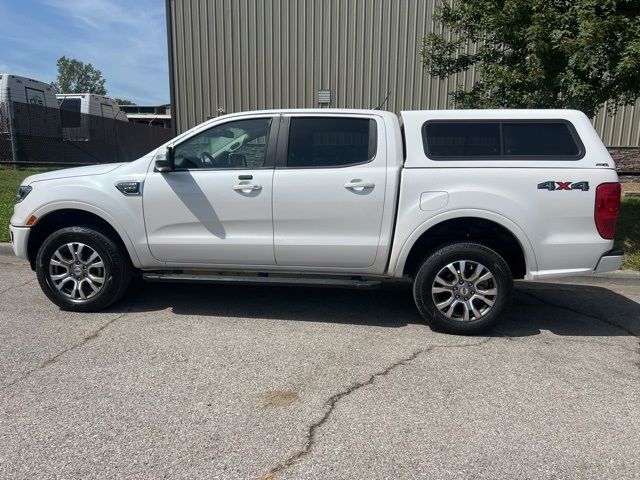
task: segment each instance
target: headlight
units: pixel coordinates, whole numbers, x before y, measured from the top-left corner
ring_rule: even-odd
[[[32,186],[21,186],[23,185],[19,186],[17,192],[16,191],[15,202],[16,204],[21,202],[32,190]]]

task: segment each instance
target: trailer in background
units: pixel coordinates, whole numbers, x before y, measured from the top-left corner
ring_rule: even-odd
[[[41,81],[25,77],[8,74],[0,74],[0,108],[3,112],[0,116],[3,120],[0,129],[4,133],[9,133],[13,130],[18,130],[30,135],[42,137],[55,137],[60,135],[58,104],[55,90],[51,85]]]
[[[0,102],[3,103],[10,100],[14,102],[36,106],[53,108],[57,108],[58,104],[55,91],[51,85],[41,81],[15,75],[7,74],[0,74]]]
[[[24,152],[29,150],[40,149],[39,145],[55,143],[62,137],[62,131],[60,123],[60,112],[55,94],[55,89],[48,83],[26,77],[3,73],[0,77],[0,162],[9,163],[20,157],[25,157]],[[53,145],[48,153],[49,156],[58,156],[60,152],[59,145]]]
[[[9,74],[0,74],[0,164],[21,165],[81,165],[131,161],[143,155],[171,138],[171,131],[167,129],[130,123],[115,101],[109,97],[93,94],[63,94],[57,96],[54,88],[45,82]]]
[[[117,143],[117,126],[115,122],[128,122],[127,116],[120,109],[115,100],[102,95],[86,93],[72,94],[56,94],[62,117],[63,134],[65,138],[77,141],[87,141],[97,137],[106,143]]]
[[[88,93],[69,93],[65,94],[55,94],[62,111],[75,112],[100,117],[127,122],[128,120],[124,112],[121,111],[116,101],[109,97],[101,95]]]

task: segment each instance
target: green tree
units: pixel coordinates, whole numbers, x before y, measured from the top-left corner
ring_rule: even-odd
[[[55,89],[60,93],[90,93],[106,95],[105,81],[100,70],[95,68],[89,63],[85,63],[76,59],[70,59],[64,56],[57,60],[57,67],[58,71],[56,81],[52,83]]]
[[[438,8],[436,17],[444,32],[430,34],[423,39],[421,53],[423,65],[430,74],[442,78],[467,70],[473,66],[479,74],[479,79],[468,91],[459,86],[451,94],[457,106],[464,108],[572,108],[581,110],[591,118],[606,101],[611,112],[621,105],[632,103],[640,96],[640,0],[454,0],[450,3],[446,0]]]
[[[135,103],[131,101],[124,99],[118,98],[113,99],[115,100],[118,105],[135,105]]]

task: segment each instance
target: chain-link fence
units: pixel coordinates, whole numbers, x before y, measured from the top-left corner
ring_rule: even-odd
[[[140,157],[172,138],[171,130],[158,127],[124,122],[107,118],[24,103],[7,101],[0,103],[0,164],[27,165],[82,165],[117,162],[128,162]]]

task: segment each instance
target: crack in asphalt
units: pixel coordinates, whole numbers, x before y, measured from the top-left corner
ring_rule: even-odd
[[[81,341],[66,348],[45,360],[39,365],[25,372],[20,376],[4,386],[5,389],[9,388],[26,379],[32,374],[45,368],[53,364],[62,356],[72,351],[79,349],[90,341],[96,339],[100,334],[103,331],[117,321],[129,314],[131,310],[131,305],[129,305],[126,311],[106,322],[101,326],[84,337]]]
[[[541,337],[540,341],[548,344],[559,343],[574,343],[588,345],[593,345],[593,344],[627,351],[640,354],[640,352],[637,348],[631,347],[617,343],[606,342],[593,339],[585,340],[573,338],[568,338],[550,333],[545,333],[541,331],[539,335]],[[515,336],[509,335],[502,331],[494,330],[494,334],[498,334],[493,338],[513,342],[525,342],[529,340],[530,335],[519,335]]]
[[[517,340],[510,335],[502,334],[497,337],[490,337],[478,343],[461,345],[435,345],[416,351],[409,356],[394,363],[381,371],[374,373],[365,381],[353,384],[348,388],[330,397],[325,403],[325,411],[323,416],[317,421],[308,427],[304,446],[288,458],[271,469],[261,477],[261,480],[272,480],[280,473],[295,464],[310,453],[316,442],[316,432],[323,424],[327,422],[340,400],[348,396],[361,388],[374,384],[376,379],[387,375],[397,368],[409,364],[421,355],[432,351],[437,348],[460,348],[480,346],[485,344],[495,338],[499,338],[511,341]],[[580,315],[592,318],[610,326],[617,328],[637,338],[637,334],[626,327],[604,318],[563,305],[557,304],[524,290],[518,290],[537,301],[552,307],[568,311]],[[640,354],[640,350],[636,350],[626,347],[605,342],[568,339],[544,339],[553,342],[597,343],[603,345],[622,348]]]
[[[36,281],[38,279],[32,279],[25,282],[21,283],[17,285],[14,285],[10,287],[8,287],[2,290],[0,290],[0,294],[2,294],[13,289],[23,286]]]
[[[317,421],[308,427],[304,446],[299,450],[261,476],[261,480],[271,480],[275,479],[276,475],[299,461],[304,457],[310,453],[316,442],[316,432],[323,424],[327,422],[339,402],[356,391],[366,386],[373,385],[376,379],[386,376],[398,367],[408,365],[420,356],[430,352],[437,348],[461,348],[482,346],[492,340],[494,337],[489,337],[477,343],[458,345],[435,345],[415,351],[410,355],[390,365],[381,371],[371,374],[367,380],[355,383],[346,389],[331,396],[325,403],[325,411],[323,416]]]
[[[640,347],[640,336],[629,328],[611,321],[607,319],[563,305],[557,304],[524,290],[518,290],[521,292],[542,303],[552,307],[565,310],[580,315],[597,320],[605,324],[619,329],[636,338]],[[634,364],[640,369],[640,361],[638,361]],[[639,348],[634,352],[640,356],[640,348]],[[563,341],[571,341],[567,339]],[[593,343],[595,341],[589,341]]]
[[[596,340],[589,340],[571,339],[560,337],[556,337],[544,336],[541,341],[551,344],[554,343],[573,343],[589,345],[593,344],[607,347],[617,349],[628,351],[634,353],[640,353],[636,348],[629,347],[624,345],[611,343],[609,342],[604,342]]]
[[[634,337],[638,337],[638,335],[630,329],[622,325],[616,323],[604,318],[585,312],[581,311],[565,305],[557,304],[548,300],[547,300],[525,290],[517,290],[520,292],[533,298],[542,303],[552,307],[569,311],[573,313],[595,319],[601,322],[619,329],[625,332]]]

